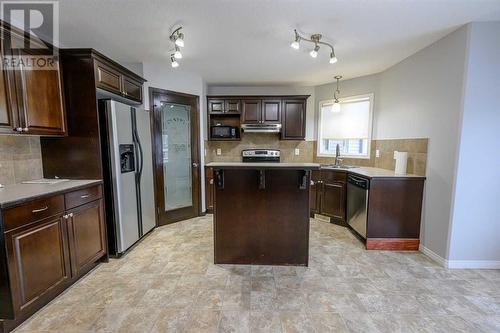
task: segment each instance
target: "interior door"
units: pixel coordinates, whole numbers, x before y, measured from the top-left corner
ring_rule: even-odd
[[[192,95],[173,92],[154,88],[150,88],[150,97],[154,122],[153,126],[155,175],[156,186],[156,204],[158,216],[158,223],[162,225],[194,217],[200,215],[200,196],[199,127],[198,123],[199,113],[198,105],[199,97]]]

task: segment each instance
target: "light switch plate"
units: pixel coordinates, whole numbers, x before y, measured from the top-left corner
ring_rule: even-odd
[[[300,149],[299,148],[295,148],[295,155],[298,156],[300,155]]]
[[[222,154],[221,148],[217,148],[216,151],[216,155],[219,156]]]
[[[398,152],[399,151],[394,151],[394,155],[393,158],[396,159],[396,155]]]
[[[376,151],[376,158],[379,158],[380,156],[380,151],[378,148]]]

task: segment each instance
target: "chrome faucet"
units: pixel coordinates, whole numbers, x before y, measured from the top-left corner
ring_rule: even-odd
[[[340,147],[338,143],[336,146],[335,162],[335,166],[341,166],[342,164],[342,159],[340,157]]]

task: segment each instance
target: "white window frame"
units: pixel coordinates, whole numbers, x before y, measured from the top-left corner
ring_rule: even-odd
[[[339,98],[339,102],[348,102],[363,99],[369,98],[370,102],[369,119],[369,132],[367,148],[368,156],[352,155],[341,155],[342,158],[363,159],[371,159],[371,145],[373,130],[373,121],[374,99],[374,93],[367,93],[369,94],[356,95],[343,98]],[[321,153],[322,135],[321,131],[322,107],[323,104],[331,104],[335,101],[332,99],[320,101],[318,106],[317,131],[317,157],[334,157],[336,154],[329,154]]]

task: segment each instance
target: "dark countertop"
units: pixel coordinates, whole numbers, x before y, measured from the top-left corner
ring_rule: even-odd
[[[43,196],[52,195],[82,188],[92,185],[102,184],[102,180],[68,180],[66,181],[62,181],[55,184],[26,184],[22,183],[18,184],[8,185],[0,189],[0,208],[6,208],[26,202]]]

